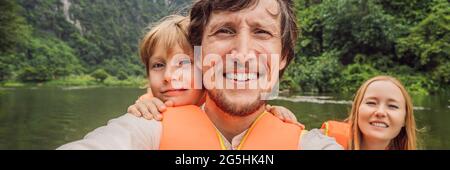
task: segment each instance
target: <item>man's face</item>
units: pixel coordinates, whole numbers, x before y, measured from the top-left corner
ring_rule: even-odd
[[[285,67],[286,61],[281,61],[273,63],[269,61],[276,57],[276,60],[280,60],[282,47],[279,4],[274,0],[262,0],[255,5],[243,10],[234,12],[226,11],[214,11],[210,17],[209,22],[205,27],[202,39],[202,44],[204,83],[210,97],[221,109],[230,114],[237,116],[245,116],[254,112],[265,103],[261,98],[262,93],[268,92],[268,89],[261,88],[261,82],[268,79],[275,72],[278,79],[278,71]],[[209,88],[207,86],[219,82],[223,88]],[[221,59],[220,62],[210,62],[214,55]],[[256,88],[250,84],[257,84]],[[215,77],[211,79],[205,77]]]

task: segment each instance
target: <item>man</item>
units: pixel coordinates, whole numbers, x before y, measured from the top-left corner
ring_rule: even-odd
[[[203,110],[205,114],[196,114],[202,122],[211,121],[211,125],[201,125],[212,130],[213,134],[206,131],[206,139],[213,138],[216,129],[222,149],[342,149],[334,140],[323,135],[317,130],[305,132],[296,127],[278,122],[270,118],[270,114],[264,114],[266,105],[262,95],[267,92],[268,88],[249,88],[250,84],[258,80],[269,79],[275,73],[282,72],[292,59],[294,55],[293,50],[297,33],[294,16],[292,10],[292,2],[288,0],[199,0],[194,3],[191,12],[191,19],[189,34],[191,45],[201,45],[203,61],[202,68],[207,96]],[[182,141],[188,141],[189,135],[181,135],[188,133],[196,134],[188,129],[192,126],[200,126],[194,123],[172,131],[164,125],[164,121],[170,122],[171,118],[164,117],[163,123],[152,120],[150,121],[132,116],[127,114],[109,122],[107,126],[101,127],[90,133],[82,140],[67,144],[58,149],[187,149],[176,145],[183,145]],[[278,56],[279,62],[269,62],[270,59],[261,60],[261,56],[273,55]],[[194,140],[190,145],[190,149],[197,149],[196,143],[202,143]],[[254,71],[255,67],[266,67],[265,71]],[[219,88],[220,85],[233,88]],[[204,127],[192,128],[193,131]],[[245,88],[235,88],[241,85]],[[273,87],[272,83],[269,88]]]

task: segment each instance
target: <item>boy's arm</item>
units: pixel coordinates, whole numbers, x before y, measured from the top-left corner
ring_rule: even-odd
[[[293,112],[292,112],[288,109],[282,106],[276,106],[266,105],[266,110],[268,111],[280,119],[285,122],[290,123],[297,125],[303,129],[305,129],[305,126],[299,122],[298,122],[296,117]]]
[[[150,87],[147,88],[147,93],[143,94],[145,95],[140,96],[136,102],[142,100],[146,99],[150,99],[154,97],[153,95]]]
[[[100,127],[86,135],[83,139],[66,144],[56,149],[61,150],[82,150],[86,149],[93,150],[101,150],[105,149],[112,150],[131,150],[154,149],[158,149],[159,147],[160,139],[162,131],[162,123],[154,120],[148,120],[134,116],[130,114],[126,114],[118,118],[110,120],[106,126]]]
[[[153,96],[152,92],[150,87],[147,88],[147,93],[139,97],[134,104],[130,105],[127,110],[127,112],[132,114],[138,117],[143,117],[146,119],[150,120],[154,119],[160,121],[161,121],[163,117],[161,113],[164,112],[167,107],[171,107],[173,106],[173,102],[169,100],[169,101],[164,102],[160,99]]]

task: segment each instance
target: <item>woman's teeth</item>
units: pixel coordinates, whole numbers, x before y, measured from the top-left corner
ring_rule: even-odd
[[[373,123],[369,123],[373,126],[385,128],[389,127],[388,126],[387,124],[379,122],[371,122]]]
[[[227,79],[229,79],[237,81],[244,81],[253,80],[257,79],[257,73],[226,73],[225,75]]]

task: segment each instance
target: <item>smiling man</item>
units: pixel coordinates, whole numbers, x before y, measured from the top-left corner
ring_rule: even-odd
[[[224,70],[225,74],[217,70],[215,74],[223,75],[225,87],[233,87],[231,88],[207,88],[208,95],[205,107],[206,113],[223,135],[230,141],[235,136],[249,128],[259,115],[263,113],[265,108],[265,101],[261,99],[261,95],[266,90],[262,88],[250,89],[248,85],[253,82],[257,84],[257,80],[267,80],[269,75],[275,71],[279,71],[270,68],[282,69],[286,66],[287,60],[293,57],[291,50],[287,50],[282,55],[283,36],[289,42],[293,41],[295,33],[295,22],[289,22],[288,18],[293,16],[288,12],[280,13],[283,11],[288,11],[286,1],[265,0],[255,1],[243,1],[200,1],[194,5],[191,15],[191,28],[190,26],[191,42],[194,45],[201,45],[203,50],[202,53],[205,58],[212,54],[221,57],[221,61],[226,61],[220,66],[226,69],[215,69],[218,70]],[[262,56],[273,56],[278,57],[283,55],[279,66],[273,66],[269,60],[258,60]],[[251,68],[261,67],[268,68],[264,73],[260,72],[250,72],[252,71],[260,71]],[[239,77],[257,77],[257,79],[249,79],[239,80]],[[237,87],[241,83],[248,88],[238,89]],[[235,63],[236,67],[230,69],[230,62]],[[292,49],[292,44],[286,44],[286,49]],[[209,70],[211,66],[204,66],[202,70]],[[287,29],[284,33],[288,32],[288,35],[283,35],[282,29]],[[284,28],[281,27],[282,15]],[[204,13],[197,13],[197,11],[204,11]],[[290,53],[289,58],[286,53]],[[208,84],[207,80],[203,84]],[[249,76],[252,74],[258,76]]]
[[[189,39],[192,45],[201,47],[196,56],[202,60],[198,65],[203,72],[203,83],[207,92],[206,101],[202,109],[191,106],[186,106],[170,109],[165,113],[163,122],[134,117],[128,114],[109,122],[107,126],[99,128],[89,134],[84,139],[63,146],[58,149],[233,149],[342,149],[333,139],[325,136],[318,130],[305,131],[296,125],[285,123],[265,111],[265,105],[264,94],[269,93],[286,67],[294,56],[294,46],[297,34],[297,29],[292,9],[292,0],[199,0],[194,3],[190,15]],[[260,86],[263,81],[270,81],[266,87]]]
[[[265,134],[260,139],[265,140],[258,149],[271,149],[271,146],[280,149],[287,149],[289,144],[296,143],[295,149],[340,149],[334,140],[324,136],[317,130],[302,133],[300,129],[289,124],[283,123],[275,119],[263,119],[272,115],[265,113],[265,101],[262,94],[267,93],[267,89],[257,86],[258,88],[249,88],[252,83],[258,84],[259,80],[270,80],[273,88],[273,80],[271,75],[282,73],[294,56],[294,47],[297,34],[297,29],[292,9],[292,2],[287,0],[201,0],[194,4],[191,13],[191,22],[189,32],[191,44],[202,47],[201,55],[206,62],[211,57],[220,57],[220,62],[211,62],[215,64],[203,64],[204,78],[204,83],[207,90],[207,97],[204,110],[224,139],[227,149],[237,149],[244,144],[244,138],[256,133],[254,127],[260,127]],[[214,70],[215,79],[206,78],[208,70]],[[208,86],[208,84],[220,84],[223,79],[223,87],[235,87],[233,88],[217,88],[217,86]],[[266,120],[267,124],[258,126],[259,119]],[[278,57],[276,62],[270,62],[274,57]],[[237,88],[241,83],[245,89]],[[287,140],[295,140],[289,143],[283,143]],[[255,70],[250,68],[266,68]],[[284,138],[291,135],[293,138]],[[219,67],[218,70],[212,67]],[[273,139],[279,138],[279,141]],[[275,145],[279,143],[280,147]],[[259,57],[267,57],[262,59]]]

